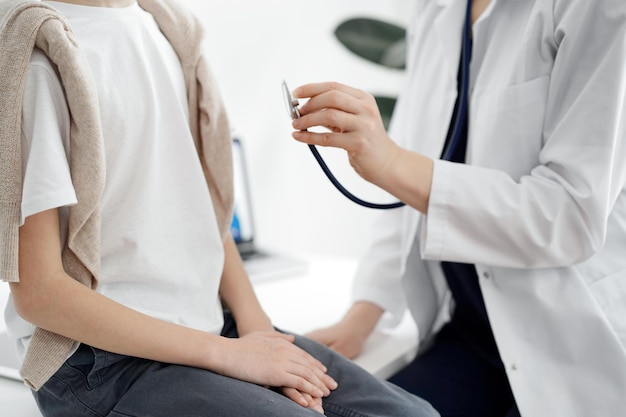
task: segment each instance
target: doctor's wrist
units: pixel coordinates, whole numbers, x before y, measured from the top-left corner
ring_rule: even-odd
[[[385,311],[382,308],[375,304],[367,301],[356,301],[344,316],[342,322],[348,326],[352,332],[356,333],[364,338],[368,337],[374,329]]]
[[[434,166],[434,160],[423,155],[400,147],[400,151],[395,159],[395,161],[379,186],[399,199],[408,205],[416,209],[422,213],[427,214],[428,205],[430,197]]]

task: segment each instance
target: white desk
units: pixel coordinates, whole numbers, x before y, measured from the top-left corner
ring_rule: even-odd
[[[357,265],[355,260],[348,259],[317,258],[311,260],[307,274],[283,280],[265,282],[256,285],[256,291],[263,307],[278,328],[302,334],[312,330],[332,324],[341,318],[350,305],[350,292],[352,281]],[[354,361],[373,374],[386,379],[413,359],[417,348],[417,331],[414,323],[407,312],[400,325],[392,329],[377,329],[368,340],[363,353]]]
[[[312,261],[306,274],[296,277],[264,282],[255,285],[259,299],[277,327],[297,333],[302,333],[334,323],[343,315],[349,305],[350,286],[356,265],[355,261],[339,259],[318,259]],[[416,351],[416,329],[407,315],[399,326],[391,330],[377,330],[368,341],[364,352],[355,362],[369,371],[383,378],[388,377],[412,359]],[[0,378],[0,416],[21,417],[41,417],[29,389],[19,382]],[[1,284],[0,294],[6,294],[8,284]]]

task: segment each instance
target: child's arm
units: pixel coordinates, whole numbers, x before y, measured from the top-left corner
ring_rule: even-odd
[[[317,398],[329,391],[320,377],[322,364],[292,344],[293,337],[274,332],[257,332],[239,339],[230,339],[159,320],[133,310],[111,300],[82,285],[66,274],[62,266],[59,230],[58,210],[52,209],[27,217],[19,235],[19,257],[20,283],[11,283],[12,296],[18,314],[34,325],[107,351],[165,362],[198,367],[243,380],[269,386],[291,387]]]
[[[243,265],[242,261],[233,238],[229,236],[224,242],[224,269],[220,286],[220,294],[223,301],[230,310],[234,317],[236,322],[239,335],[242,336],[254,331],[272,331],[274,329],[270,320],[260,305]]]
[[[220,286],[220,294],[223,301],[230,310],[236,320],[239,337],[253,334],[259,331],[274,331],[270,320],[260,305],[248,276],[234,241],[230,236],[224,241],[224,250],[225,254],[224,269]],[[320,396],[312,396],[291,387],[283,387],[283,393],[294,401],[304,406],[323,412]],[[324,372],[319,371],[326,368],[320,363],[321,368],[317,367],[312,369],[325,384],[325,395],[337,387],[336,382]]]

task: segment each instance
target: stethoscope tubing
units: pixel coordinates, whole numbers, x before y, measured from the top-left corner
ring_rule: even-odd
[[[460,108],[456,115],[453,126],[452,135],[441,157],[442,160],[451,160],[453,156],[456,147],[461,137],[462,123],[465,120],[468,109],[467,104],[469,89],[470,58],[471,44],[471,9],[472,1],[468,0],[464,26],[464,30],[462,43],[461,62],[462,68],[459,92],[460,96]]]
[[[469,56],[471,48],[471,11],[472,1],[468,0],[463,32],[461,60],[462,67],[460,81],[460,104],[459,111],[456,112],[455,119],[453,123],[452,135],[441,156],[442,160],[451,160],[461,136],[462,125],[467,113],[467,103],[469,88],[470,57]],[[357,204],[367,208],[385,210],[399,208],[407,205],[401,201],[385,204],[372,203],[361,199],[349,192],[336,178],[332,173],[320,154],[315,145],[309,144],[309,148],[326,176],[335,187],[341,193],[350,200]]]
[[[350,200],[357,204],[370,209],[378,209],[382,210],[399,208],[406,204],[402,202],[398,202],[386,204],[380,204],[368,202],[361,199],[349,192],[336,178],[332,173],[320,154],[315,145],[309,144],[309,148],[326,176],[335,187],[341,193]]]

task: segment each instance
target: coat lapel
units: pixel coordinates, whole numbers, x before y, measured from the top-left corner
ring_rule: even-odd
[[[447,64],[445,69],[446,76],[456,80],[460,56],[463,26],[466,8],[466,1],[450,0],[436,0],[437,6],[441,9],[434,22],[434,27],[437,38],[441,48],[441,51]]]

